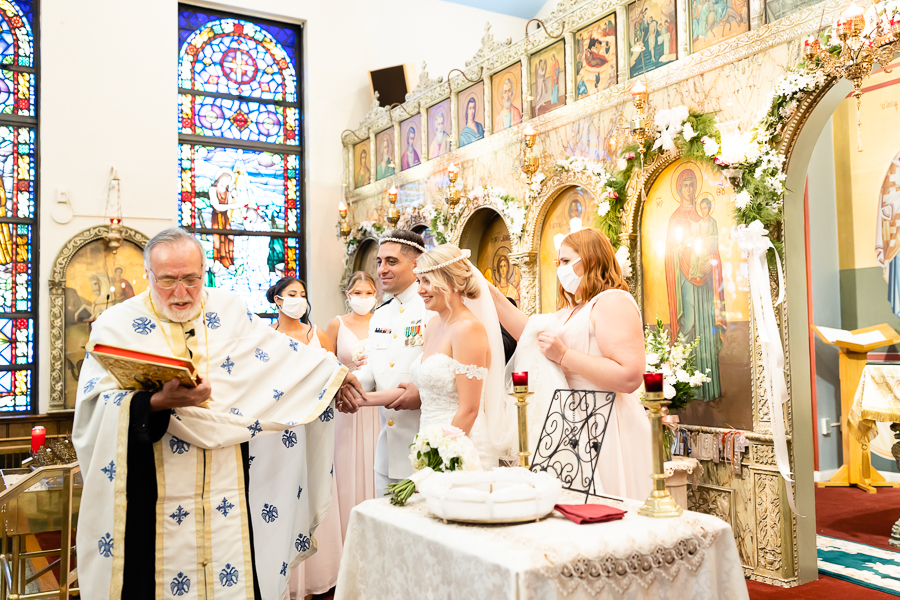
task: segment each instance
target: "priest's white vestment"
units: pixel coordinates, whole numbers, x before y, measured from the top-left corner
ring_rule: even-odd
[[[247,310],[246,305],[231,292],[207,288],[199,315],[187,323],[174,323],[155,313],[147,292],[106,310],[93,325],[90,341],[145,352],[190,358],[201,375],[208,375],[212,390],[211,408],[191,407],[173,410],[165,436],[153,445],[156,471],[149,473],[127,473],[129,409],[134,392],[118,389],[118,382],[91,356],[86,357],[78,383],[73,439],[85,480],[77,533],[79,583],[83,599],[121,598],[123,567],[127,477],[156,477],[158,493],[156,508],[156,597],[207,600],[253,599],[249,520],[252,530],[258,583],[263,600],[278,600],[284,596],[291,567],[316,552],[313,534],[331,502],[334,436],[332,399],[347,372],[331,353],[308,347],[276,331]],[[249,442],[250,466],[249,507],[246,502],[241,443]]]

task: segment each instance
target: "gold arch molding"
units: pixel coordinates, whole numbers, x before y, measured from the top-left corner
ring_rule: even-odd
[[[558,171],[546,180],[541,187],[541,189],[532,202],[526,222],[526,226],[521,242],[521,252],[539,252],[540,246],[540,231],[549,209],[557,198],[564,192],[573,187],[581,187],[588,191],[597,203],[601,200],[604,192],[604,187],[600,185],[600,180],[592,174],[581,172]]]
[[[59,251],[52,265],[49,279],[50,321],[49,335],[50,339],[50,395],[48,413],[73,412],[73,408],[67,408],[65,404],[65,304],[66,273],[70,263],[76,253],[91,242],[106,238],[110,229],[108,225],[99,225],[81,231],[66,242]],[[128,227],[121,227],[124,241],[130,242],[143,249],[149,241],[148,237],[139,231]]]

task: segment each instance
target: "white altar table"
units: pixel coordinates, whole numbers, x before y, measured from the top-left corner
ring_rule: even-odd
[[[653,519],[636,514],[641,502],[602,499],[602,503],[629,510],[622,520],[579,526],[556,513],[539,522],[508,526],[487,526],[444,523],[428,513],[424,499],[416,493],[405,507],[392,506],[387,499],[369,500],[357,506],[351,513],[334,600],[442,600],[649,599],[658,600],[715,599],[741,600],[749,598],[731,527],[716,517],[686,511],[680,518]],[[585,496],[566,492],[560,503],[580,503]]]

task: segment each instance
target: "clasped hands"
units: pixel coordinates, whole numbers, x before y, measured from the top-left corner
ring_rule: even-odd
[[[357,412],[360,407],[366,405],[372,406],[383,405],[388,409],[397,410],[418,410],[421,405],[418,389],[410,382],[401,382],[392,392],[391,396],[398,396],[387,401],[370,402],[365,392],[357,385],[344,384],[339,391],[337,396],[336,405],[340,412],[351,414]]]

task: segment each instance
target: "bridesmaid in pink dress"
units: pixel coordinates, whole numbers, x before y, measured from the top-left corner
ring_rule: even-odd
[[[652,491],[652,460],[649,422],[636,392],[641,384],[646,365],[642,319],[637,305],[630,293],[609,241],[598,229],[585,228],[566,235],[559,245],[557,262],[558,296],[565,305],[556,314],[560,322],[555,331],[543,331],[538,336],[538,349],[550,360],[560,365],[571,389],[612,391],[616,394],[597,469],[603,492],[643,501]],[[510,303],[492,286],[492,293],[501,323],[514,338],[519,339],[528,318]]]
[[[364,407],[352,414],[336,412],[335,451],[335,479],[337,486],[337,507],[339,511],[342,536],[346,535],[350,513],[353,507],[375,495],[374,468],[375,446],[381,430],[378,409],[373,407]],[[365,363],[365,357],[356,356],[362,350],[368,337],[369,322],[376,303],[376,288],[374,279],[367,272],[357,271],[351,275],[345,292],[352,310],[345,315],[335,317],[327,326],[327,335],[335,347],[338,359],[353,371]]]
[[[324,593],[335,586],[342,552],[342,541],[340,515],[336,509],[337,487],[333,479],[332,506],[316,529],[314,535],[317,545],[317,552],[311,557],[298,565],[292,570],[289,585],[291,598],[304,599],[307,595]],[[333,345],[325,333],[310,322],[309,318],[311,309],[307,299],[306,283],[294,277],[284,277],[268,290],[267,299],[278,307],[279,317],[273,328],[291,337],[312,348],[322,348],[333,353]]]

